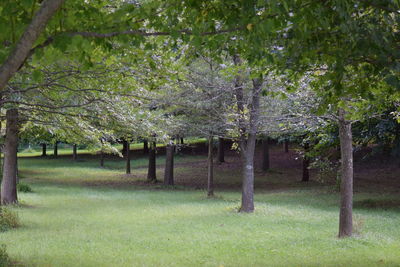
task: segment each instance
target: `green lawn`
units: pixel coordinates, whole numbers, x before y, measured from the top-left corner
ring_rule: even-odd
[[[49,159],[24,158],[19,160],[23,182],[31,185],[35,193],[20,193],[21,205],[13,208],[19,215],[22,224],[20,228],[0,234],[0,243],[5,243],[10,256],[24,266],[400,266],[400,210],[398,206],[387,206],[383,209],[369,207],[371,203],[390,203],[398,200],[398,196],[361,193],[356,195],[355,220],[357,233],[355,237],[342,240],[336,238],[338,222],[338,194],[325,187],[315,186],[310,187],[304,186],[272,191],[262,189],[256,193],[256,212],[252,214],[241,214],[236,212],[240,202],[240,193],[228,190],[218,191],[216,199],[206,199],[204,191],[185,188],[166,189],[161,186],[149,187],[134,183],[145,177],[145,159],[132,161],[134,176],[123,176],[123,161],[106,162],[108,168],[100,169],[97,161],[72,162],[66,159],[53,160]],[[179,172],[179,163],[206,160],[198,157],[181,157],[177,159]],[[231,179],[240,179],[237,171],[232,174]],[[192,174],[187,166],[180,171],[186,171],[188,177]],[[161,165],[158,177],[162,177]]]

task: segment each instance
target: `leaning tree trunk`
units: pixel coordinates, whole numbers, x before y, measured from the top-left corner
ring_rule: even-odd
[[[53,152],[54,156],[54,157],[58,157],[58,141],[55,141],[54,146],[54,154]]]
[[[339,232],[339,238],[351,236],[352,234],[352,229],[353,225],[352,218],[353,192],[353,152],[352,139],[351,122],[345,119],[345,112],[342,108],[339,111],[339,135],[340,139],[341,159],[341,184],[340,188],[341,202],[340,209]]]
[[[77,144],[73,144],[73,160],[77,160]]]
[[[47,156],[47,145],[44,143],[42,143],[42,155],[40,156],[45,157]]]
[[[264,171],[268,171],[270,168],[270,163],[269,146],[269,139],[270,138],[266,137],[262,139],[262,170]]]
[[[208,197],[213,197],[214,195],[214,180],[213,161],[213,136],[209,136],[208,145],[208,170],[207,189],[207,193]]]
[[[303,166],[302,181],[304,182],[308,182],[309,180],[309,171],[310,159],[308,155],[307,154],[309,151],[309,144],[307,141],[304,145],[304,151],[303,162]]]
[[[220,137],[218,139],[218,152],[217,150],[218,156],[218,163],[220,164],[224,162],[225,162],[224,157],[224,138]]]
[[[128,141],[123,141],[125,142],[126,150],[126,157],[125,155],[126,161],[126,174],[131,174],[131,170],[130,153],[130,142]]]
[[[153,183],[157,182],[156,175],[156,141],[155,143],[154,141],[150,143],[149,154],[148,174],[147,177],[148,182],[152,182]]]
[[[21,36],[15,47],[8,57],[0,67],[0,91],[2,91],[8,82],[22,66],[30,55],[34,44],[47,25],[47,23],[50,19],[56,12],[61,6],[65,0],[47,0],[43,1],[39,10],[35,14],[30,23]]]
[[[174,177],[173,173],[174,163],[174,145],[172,144],[168,144],[166,147],[166,160],[165,164],[164,181],[164,185],[174,185]]]
[[[6,132],[4,152],[3,172],[3,176],[1,186],[1,201],[0,201],[2,205],[13,204],[18,202],[17,193],[17,157],[18,135],[18,109],[11,109],[6,111],[6,117],[7,121],[6,126]]]

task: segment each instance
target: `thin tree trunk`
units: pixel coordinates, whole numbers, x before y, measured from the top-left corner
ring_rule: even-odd
[[[100,167],[104,167],[104,154],[103,147],[102,145],[100,152]]]
[[[40,156],[45,157],[47,156],[47,145],[44,143],[42,143],[42,155]]]
[[[18,109],[11,109],[6,112],[7,125],[6,123],[6,132],[4,152],[3,175],[1,186],[1,201],[0,201],[2,205],[13,204],[18,202],[17,193],[17,157],[18,135]]]
[[[73,144],[73,160],[77,160],[77,156],[78,158],[77,153],[77,144]]]
[[[184,144],[184,138],[182,136],[180,139],[181,144]]]
[[[148,141],[146,138],[143,143],[144,147],[143,145],[143,153],[145,154],[149,153],[149,148]]]
[[[128,141],[123,141],[126,142],[126,157],[125,155],[126,161],[126,174],[131,174],[130,153],[130,142]]]
[[[262,82],[263,84],[262,77],[257,79],[253,79],[253,83],[252,98],[250,112],[250,120],[248,133],[247,140],[245,135],[242,133],[240,142],[243,173],[242,197],[242,201],[240,211],[243,212],[254,212],[254,156],[256,140],[256,136],[258,127],[260,107],[259,106],[260,97]]]
[[[353,192],[353,150],[352,141],[351,122],[345,119],[345,112],[342,108],[339,111],[339,131],[341,154],[341,184],[340,188],[341,202],[340,210],[339,229],[339,238],[352,236],[352,229],[353,225],[352,218]]]
[[[218,156],[218,163],[220,164],[224,162],[225,162],[224,157],[225,148],[224,147],[224,138],[220,137],[218,139],[218,152],[217,150]]]
[[[166,147],[166,159],[165,164],[164,181],[164,185],[174,185],[174,177],[173,173],[174,163],[174,145],[172,144],[168,144]]]
[[[48,22],[53,15],[61,6],[65,0],[46,0],[42,2],[40,9],[36,13],[32,20],[20,38],[15,47],[8,57],[6,61],[1,65],[0,70],[0,91],[2,91],[8,82],[15,74],[18,70],[24,63],[29,56],[33,45],[36,41],[42,32],[45,28]]]
[[[207,193],[208,197],[213,197],[214,195],[214,180],[213,161],[213,136],[209,136],[208,145],[208,172],[207,189]]]
[[[264,171],[268,171],[270,168],[270,164],[269,147],[269,139],[268,137],[264,137],[266,138],[262,139],[262,149],[263,147],[262,154],[262,170]]]
[[[54,154],[53,152],[54,156],[54,157],[58,157],[58,141],[55,141],[54,146]]]
[[[286,139],[284,142],[284,149],[285,153],[288,153],[289,151],[289,141]]]
[[[310,159],[308,155],[307,154],[309,151],[309,144],[307,141],[304,145],[304,149],[303,166],[302,181],[304,182],[308,182],[309,180],[309,171]]]
[[[149,156],[148,173],[147,178],[148,182],[153,182],[153,183],[157,182],[156,175],[156,141],[155,143],[154,141],[150,143]]]

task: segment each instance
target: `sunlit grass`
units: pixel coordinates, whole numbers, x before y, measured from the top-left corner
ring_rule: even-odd
[[[132,161],[136,176],[128,177],[123,175],[123,161],[108,162],[108,168],[100,169],[97,161],[74,162],[70,160],[32,159],[20,159],[20,165],[24,183],[30,184],[35,192],[20,195],[22,206],[12,208],[18,212],[22,224],[21,228],[0,234],[0,243],[5,243],[11,257],[26,266],[400,266],[400,210],[398,206],[390,206],[385,209],[370,208],[370,203],[379,199],[399,199],[392,195],[362,194],[356,195],[355,215],[357,227],[355,237],[342,240],[336,239],[338,220],[338,194],[321,187],[289,189],[285,191],[259,191],[256,195],[256,210],[254,214],[236,213],[240,203],[240,192],[218,191],[215,199],[207,199],[203,190],[177,190],[139,187],[128,184],[124,187],[104,186],[86,186],[85,181],[110,181],[143,180],[145,176],[145,158]],[[205,160],[199,157],[180,157],[176,162]],[[229,174],[234,179],[240,179],[238,171]],[[190,169],[179,168],[190,176]],[[257,180],[269,178],[258,176]]]

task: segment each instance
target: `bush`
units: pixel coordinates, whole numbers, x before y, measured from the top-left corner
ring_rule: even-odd
[[[9,257],[6,251],[6,246],[4,245],[0,245],[0,267],[4,267],[11,266],[11,262]]]
[[[32,188],[29,185],[21,183],[18,183],[17,186],[17,190],[20,192],[24,192],[26,193],[33,192]]]
[[[4,207],[0,207],[0,232],[3,232],[8,230],[12,228],[15,228],[19,226],[19,220],[17,214],[9,209]]]

